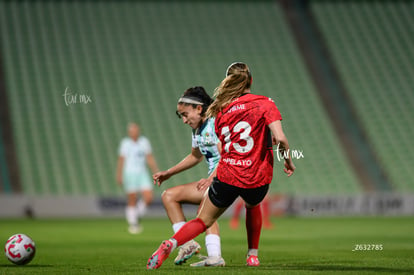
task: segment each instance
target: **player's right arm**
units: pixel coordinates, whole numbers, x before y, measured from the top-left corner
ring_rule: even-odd
[[[126,139],[125,138],[121,141],[118,152],[117,170],[116,175],[116,179],[118,184],[121,185],[123,184],[123,172],[125,161],[125,157],[127,156],[128,150],[128,143]]]
[[[123,180],[122,175],[123,169],[125,158],[123,156],[119,156],[118,159],[117,166],[117,170],[116,179],[118,184],[121,185],[122,185]]]
[[[156,184],[159,186],[165,181],[170,178],[170,177],[183,171],[193,167],[202,161],[203,157],[202,153],[200,152],[199,148],[194,148],[193,146],[191,153],[187,155],[184,159],[174,166],[165,171],[158,172],[153,175],[154,184]]]

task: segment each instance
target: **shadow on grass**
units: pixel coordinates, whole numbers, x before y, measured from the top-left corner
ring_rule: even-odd
[[[262,266],[259,268],[264,269],[290,270],[317,271],[343,271],[367,272],[390,273],[409,273],[414,274],[414,268],[401,268],[379,267],[355,266],[333,265],[283,265],[275,267],[275,266],[270,267]]]
[[[34,264],[20,265],[16,265],[11,263],[9,264],[0,264],[0,267],[16,268],[20,268],[24,269],[33,267],[34,268],[42,268],[55,267],[52,265],[48,265]]]

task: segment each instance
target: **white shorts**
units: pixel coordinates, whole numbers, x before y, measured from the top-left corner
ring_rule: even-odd
[[[146,171],[138,173],[134,172],[124,172],[123,177],[123,186],[126,193],[130,193],[137,192],[145,190],[151,190],[153,189],[153,185],[150,177],[147,171]]]

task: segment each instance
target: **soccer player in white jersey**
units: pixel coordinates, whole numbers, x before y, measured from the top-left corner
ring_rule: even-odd
[[[125,137],[121,142],[119,149],[119,153],[117,169],[117,180],[118,184],[122,185],[127,195],[126,218],[129,225],[128,229],[131,234],[137,234],[141,232],[143,228],[139,223],[139,218],[145,213],[147,206],[153,201],[153,186],[151,182],[151,178],[147,168],[147,164],[153,173],[155,173],[159,171],[154,157],[152,153],[151,145],[148,139],[140,134],[140,127],[135,123],[130,123],[128,126],[128,137]],[[141,199],[137,200],[140,193]]]
[[[212,101],[211,97],[206,93],[203,87],[194,87],[186,90],[182,97],[179,99],[177,107],[177,115],[188,125],[192,128],[192,149],[190,154],[185,157],[182,161],[165,171],[160,172],[153,175],[154,183],[160,185],[172,176],[192,167],[196,165],[202,161],[203,157],[206,161],[209,169],[207,179],[201,179],[198,181],[176,186],[165,190],[162,195],[162,200],[168,216],[172,224],[173,230],[175,233],[185,224],[186,220],[181,206],[183,203],[196,204],[200,204],[207,193],[207,191],[216,173],[215,169],[220,159],[220,153],[221,148],[220,143],[215,133],[214,118],[206,118],[205,113]],[[201,261],[190,265],[191,267],[210,266],[224,266],[225,262],[221,255],[221,248],[218,224],[216,223],[206,231],[205,242],[208,256]],[[179,250],[178,255],[174,261],[178,266],[198,252],[201,248],[199,244],[193,240],[191,240],[181,246]]]

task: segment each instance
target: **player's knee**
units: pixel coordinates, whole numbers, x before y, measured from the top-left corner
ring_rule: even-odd
[[[172,191],[168,189],[164,191],[163,192],[161,196],[162,201],[164,205],[172,201],[174,196],[174,192],[172,192]]]
[[[128,199],[128,201],[127,205],[131,207],[134,207],[136,204],[136,200],[130,199]]]
[[[250,209],[260,206],[260,202],[259,204],[252,205],[247,203],[245,204],[245,208]]]
[[[128,200],[127,198],[128,204],[127,202],[128,206],[135,206],[136,202],[137,199],[136,194],[130,193],[128,195]]]
[[[153,192],[151,191],[146,191],[142,193],[143,199],[146,205],[150,205],[152,203],[153,199]]]
[[[153,201],[153,196],[149,196],[145,198],[144,201],[146,205],[150,205]]]
[[[214,224],[215,220],[208,220],[204,222],[207,228],[212,228],[210,227]]]

